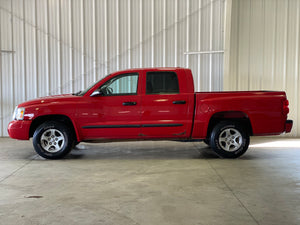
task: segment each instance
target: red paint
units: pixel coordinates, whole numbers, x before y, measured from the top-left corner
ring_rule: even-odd
[[[17,107],[25,107],[24,121],[13,120],[8,127],[9,136],[16,139],[26,140],[30,138],[30,127],[43,116],[62,115],[69,118],[75,130],[78,141],[97,140],[136,139],[202,139],[206,138],[210,123],[213,118],[226,120],[243,118],[249,120],[254,135],[263,135],[278,134],[291,131],[292,123],[286,121],[289,110],[285,92],[269,92],[261,91],[239,92],[210,92],[194,93],[194,85],[191,70],[180,68],[149,68],[147,69],[134,69],[113,73],[97,83],[82,96],[64,95],[52,96],[33,100],[22,103]],[[110,96],[90,96],[94,91],[108,81],[116,76],[130,73],[137,73],[139,77],[136,95]],[[146,94],[146,74],[153,71],[172,71],[177,74],[180,94]],[[126,105],[122,103],[129,103],[134,105]]]

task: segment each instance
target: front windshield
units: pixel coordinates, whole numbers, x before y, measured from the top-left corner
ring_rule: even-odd
[[[79,96],[83,96],[92,88],[97,84],[99,84],[97,83],[106,77],[110,75],[111,74],[108,75],[103,78],[92,84],[87,88],[86,89],[73,94],[74,95]]]

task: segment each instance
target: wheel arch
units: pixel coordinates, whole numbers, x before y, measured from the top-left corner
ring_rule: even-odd
[[[210,134],[215,126],[222,121],[228,121],[237,122],[241,124],[242,126],[246,128],[246,132],[251,136],[253,135],[252,124],[251,126],[251,121],[247,114],[241,111],[221,111],[223,112],[218,112],[212,115],[209,121],[207,132],[207,137],[211,136],[210,135]]]
[[[66,125],[72,129],[76,138],[77,141],[78,139],[78,133],[76,129],[76,127],[73,122],[69,117],[65,115],[58,114],[56,115],[48,115],[40,116],[34,119],[31,124],[29,132],[29,137],[33,137],[33,135],[38,126],[47,121],[55,121],[60,122]]]

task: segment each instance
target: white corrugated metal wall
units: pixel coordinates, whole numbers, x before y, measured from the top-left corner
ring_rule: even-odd
[[[197,91],[221,90],[223,85],[223,60],[224,0],[0,0],[0,89],[1,100],[0,121],[0,136],[7,136],[6,127],[11,118],[12,112],[16,104],[27,100],[46,95],[75,92],[86,87],[91,83],[114,71],[128,68],[141,67],[174,66],[188,67],[193,70]],[[208,55],[207,51],[217,51]]]
[[[294,126],[291,136],[300,136],[300,104],[298,104],[300,99],[300,75],[299,68],[300,62],[299,58],[300,50],[300,0],[232,0],[231,16],[230,51],[226,51],[225,56],[229,58],[229,64],[226,59],[224,78],[224,90],[282,90],[286,91],[290,104],[290,112],[289,117],[294,120]]]

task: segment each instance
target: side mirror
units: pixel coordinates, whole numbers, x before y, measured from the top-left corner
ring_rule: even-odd
[[[96,90],[89,96],[92,97],[97,97],[103,95],[102,91],[100,90]]]

